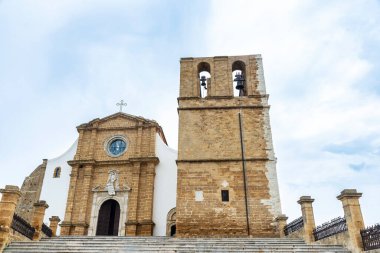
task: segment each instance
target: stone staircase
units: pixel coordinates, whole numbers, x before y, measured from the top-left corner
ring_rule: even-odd
[[[185,238],[155,237],[124,237],[98,236],[94,237],[88,236],[79,236],[77,237],[65,237],[45,238],[38,242],[12,242],[4,251],[4,253],[14,253],[43,252],[58,253],[81,252],[100,252],[104,253],[113,252],[149,252],[172,253],[215,252],[298,252],[333,252],[346,253],[351,252],[346,249],[338,245],[329,246],[325,245],[307,245],[303,240],[297,239],[273,238]]]

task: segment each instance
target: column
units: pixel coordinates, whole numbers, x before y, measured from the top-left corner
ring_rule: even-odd
[[[343,206],[345,218],[351,243],[353,247],[353,251],[357,252],[361,252],[363,248],[362,237],[361,239],[360,230],[364,228],[364,223],[362,215],[360,206],[359,199],[362,195],[362,193],[358,193],[356,189],[346,189],[341,192],[341,194],[336,198],[341,201]]]
[[[309,196],[301,196],[297,203],[301,205],[301,208],[304,225],[304,239],[306,243],[310,243],[315,241],[314,235],[313,234],[313,230],[315,227],[315,223],[313,210],[312,203],[315,201]]]
[[[58,216],[51,216],[53,217],[49,218],[50,224],[49,226],[52,231],[53,237],[57,236],[56,235],[57,230],[58,226],[58,224],[61,220],[60,219]]]
[[[35,228],[35,232],[33,238],[33,240],[40,240],[42,236],[42,226],[45,213],[45,210],[49,207],[45,200],[40,200],[34,204],[33,215],[31,225]]]
[[[2,198],[0,202],[0,253],[10,241],[10,229],[17,204],[21,194],[19,187],[11,185],[6,185],[4,189],[0,189],[0,193],[2,193]]]

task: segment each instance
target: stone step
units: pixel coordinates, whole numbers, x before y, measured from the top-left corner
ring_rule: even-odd
[[[299,239],[274,238],[184,238],[162,237],[125,237],[121,236],[117,237],[109,236],[90,236],[86,237],[82,236],[81,237],[75,236],[66,236],[64,237],[42,238],[41,241],[64,240],[71,240],[69,241],[78,240],[102,240],[100,241],[109,240],[118,240],[129,241],[127,240],[139,241],[143,240],[148,241],[168,241],[172,240],[176,241],[180,240],[185,241],[221,241],[219,240],[228,241],[232,241],[241,242],[241,241],[258,242],[304,242],[303,240]]]
[[[89,248],[77,247],[73,248],[69,247],[61,247],[63,248],[52,247],[42,248],[44,247],[30,248],[19,248],[17,247],[8,249],[4,252],[52,252],[56,253],[61,252],[106,252],[139,251],[162,252],[166,251],[179,252],[177,251],[190,252],[192,251],[197,252],[336,252],[343,253],[348,251],[341,248],[331,248],[327,247],[313,248],[285,248],[230,248],[204,247],[197,246],[191,247],[140,247],[128,246],[130,247],[114,248],[104,247],[98,248],[100,247]]]
[[[103,242],[101,243],[108,242],[117,243],[140,242],[149,243],[153,242],[154,243],[165,242],[190,243],[218,243],[222,242],[227,243],[237,243],[242,244],[240,243],[259,244],[269,244],[267,243],[274,244],[303,244],[305,243],[301,240],[293,241],[275,241],[263,240],[265,241],[259,240],[238,240],[240,241],[232,240],[221,239],[217,240],[201,240],[197,239],[193,240],[183,239],[169,239],[151,240],[129,239],[128,240],[122,239],[90,239],[85,241],[90,241],[94,243],[99,242]],[[55,242],[59,243],[60,242],[64,242],[68,241],[72,242],[81,241],[84,239],[70,238],[60,240],[56,239],[47,240],[43,240],[41,241]]]
[[[53,253],[90,252],[157,252],[163,253],[166,252],[170,253],[207,252],[281,252],[326,252],[347,253],[348,251],[340,246],[312,245],[306,245],[304,241],[297,239],[275,238],[183,238],[161,237],[118,237],[102,236],[92,237],[83,236],[79,237],[66,237],[44,238],[38,242],[14,242],[5,249],[4,253],[12,253],[21,252],[25,253],[32,252],[49,252]]]

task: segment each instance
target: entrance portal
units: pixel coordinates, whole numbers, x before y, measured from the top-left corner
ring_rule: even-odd
[[[111,199],[106,201],[101,205],[99,212],[96,233],[96,235],[111,235],[117,236],[118,234],[119,226],[120,210],[120,206],[118,202],[114,200]]]

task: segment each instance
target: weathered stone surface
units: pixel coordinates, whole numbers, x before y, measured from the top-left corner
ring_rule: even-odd
[[[20,216],[26,221],[31,222],[33,214],[33,204],[37,202],[40,198],[42,187],[46,169],[47,161],[48,160],[44,159],[42,164],[37,167],[28,177],[26,177],[21,187],[21,198],[20,198],[16,208],[16,213]]]
[[[304,231],[304,240],[308,243],[314,242],[315,240],[313,233],[313,229],[315,228],[315,222],[313,209],[312,204],[315,201],[309,196],[301,196],[297,203],[301,205],[301,208],[304,225],[303,229]]]
[[[274,153],[272,143],[267,100],[260,56],[256,55],[246,56],[191,58],[181,59],[180,97],[178,98],[179,128],[177,191],[177,237],[226,236],[245,236],[270,237],[279,236],[274,220],[281,212]],[[237,61],[245,77],[244,97],[233,97],[232,71],[236,69]],[[209,67],[211,76],[208,86],[207,98],[200,98],[199,71],[203,70],[204,66]],[[242,156],[241,133],[243,137],[247,190],[245,194]],[[221,198],[221,190],[229,190],[229,202],[223,202]],[[239,113],[242,119],[242,134],[239,123]],[[196,194],[204,196],[195,198]]]
[[[18,203],[21,193],[19,187],[11,185],[6,185],[4,189],[0,189],[0,193],[2,194],[0,202],[0,253],[3,249],[12,239],[18,239],[14,237],[12,237],[13,233],[11,226],[17,203]]]

